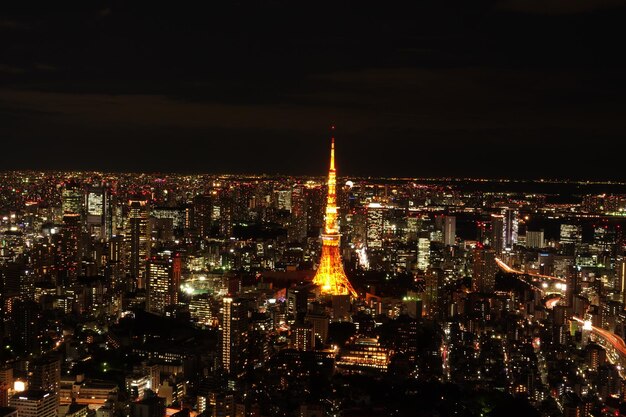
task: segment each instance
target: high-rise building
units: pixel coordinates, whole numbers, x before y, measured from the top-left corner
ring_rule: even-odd
[[[82,190],[80,184],[74,181],[70,181],[64,185],[62,192],[62,210],[63,214],[76,214],[82,217],[83,211],[83,203],[84,195]]]
[[[490,244],[491,248],[495,250],[498,254],[502,252],[504,248],[504,223],[505,219],[503,215],[491,214],[491,223]]]
[[[384,207],[379,203],[370,203],[367,208],[366,243],[368,249],[375,249],[383,247],[383,229],[384,223],[383,219]]]
[[[22,351],[29,352],[38,351],[40,347],[41,332],[40,310],[37,304],[31,301],[24,301],[17,299],[11,303],[10,324],[10,334],[12,343],[15,351]]]
[[[95,236],[101,239],[110,239],[113,235],[113,206],[111,193],[107,187],[90,187],[85,194],[86,221],[87,227],[91,235]]]
[[[179,206],[175,207],[156,207],[151,210],[150,214],[153,220],[169,220],[173,231],[178,236],[182,237],[185,231],[191,228],[193,214],[191,206]]]
[[[305,239],[307,235],[307,201],[304,186],[298,184],[293,187],[291,198],[291,212],[290,225],[288,230],[289,238],[290,240],[299,242]]]
[[[128,206],[128,228],[127,233],[128,245],[130,249],[128,253],[129,257],[128,265],[130,274],[136,281],[137,288],[145,289],[146,261],[150,254],[150,238],[149,215],[149,208],[147,200],[130,200]]]
[[[292,207],[292,190],[275,190],[276,200],[276,207],[281,210],[291,211]]]
[[[418,241],[417,267],[419,270],[424,271],[429,268],[430,262],[430,239],[426,238],[419,238]]]
[[[312,324],[308,323],[303,323],[301,324],[296,324],[292,329],[292,339],[293,347],[298,350],[305,351],[309,351],[314,349],[315,345],[315,336]]]
[[[224,297],[221,318],[221,359],[222,367],[226,373],[238,374],[245,370],[247,362],[248,334],[248,313],[246,304],[242,299],[235,300],[230,297]]]
[[[429,269],[425,275],[424,279],[425,281],[424,285],[423,308],[424,313],[429,317],[435,317],[440,310],[439,299],[443,285],[443,275],[441,269]]]
[[[321,231],[324,226],[324,205],[325,201],[324,188],[318,185],[308,185],[304,189],[304,193],[306,201],[306,215],[307,237],[319,237]]]
[[[517,243],[518,237],[518,220],[519,215],[518,210],[506,208],[503,213],[504,220],[503,229],[503,236],[504,246],[507,248],[511,248]]]
[[[211,297],[206,294],[201,294],[203,295],[193,296],[189,303],[189,309],[191,318],[202,324],[208,325],[212,324],[213,320],[213,314],[211,306],[212,297]]]
[[[565,224],[561,224],[560,229],[560,243],[565,244],[574,244],[582,242],[582,227],[578,225]]]
[[[39,390],[29,390],[13,395],[9,400],[9,406],[18,410],[18,416],[23,417],[57,417],[58,395],[50,392]]]
[[[57,265],[58,276],[57,277],[57,284],[65,287],[73,284],[80,273],[79,269],[81,254],[81,230],[80,215],[75,213],[66,213],[63,217],[63,226],[61,231],[59,245],[57,251],[58,258]]]
[[[496,255],[495,251],[492,249],[483,249],[477,248],[474,252],[473,275],[473,286],[475,291],[486,293],[493,293],[495,286],[495,278],[497,271],[497,265],[495,261]]]
[[[304,286],[299,286],[292,288],[287,289],[287,318],[290,324],[296,322],[298,318],[303,316],[307,312],[308,292],[307,288]]]
[[[32,388],[58,394],[59,392],[61,377],[61,362],[59,357],[52,355],[48,355],[33,361],[32,366],[29,386]]]
[[[210,194],[205,194],[196,196],[193,201],[194,228],[200,237],[210,237],[213,231],[213,219],[212,219],[214,195],[209,193]]]
[[[357,294],[348,279],[344,271],[340,250],[340,237],[338,225],[338,215],[336,195],[335,143],[333,137],[331,148],[331,157],[328,181],[328,193],[325,223],[325,229],[322,235],[322,253],[319,266],[312,283],[320,287],[321,294],[334,295],[350,295],[356,298]]]
[[[622,297],[622,302],[626,310],[626,304],[623,303],[626,302],[626,257],[622,255],[617,259],[615,268],[617,273],[616,287],[616,291],[620,293]]]
[[[540,249],[545,247],[544,236],[544,230],[538,231],[530,231],[530,230],[526,232],[526,248]]]
[[[601,366],[605,364],[607,360],[606,350],[601,346],[595,343],[591,343],[586,346],[585,352],[586,356],[586,364],[589,370],[595,371]]]
[[[212,220],[217,227],[217,231],[220,236],[229,237],[233,235],[233,225],[235,217],[234,208],[236,201],[235,190],[227,187],[223,187],[215,190],[215,198],[213,203]]]
[[[329,318],[327,314],[323,313],[309,312],[305,317],[305,322],[310,322],[313,328],[314,337],[318,336],[321,340],[325,344],[328,338]]]
[[[418,360],[419,350],[419,320],[411,320],[401,324],[398,331],[400,341],[399,346],[399,350],[406,355],[410,365],[415,366]]]
[[[166,307],[177,304],[181,277],[181,257],[177,254],[172,254],[168,252],[163,252],[149,259],[147,269],[147,311],[157,314],[164,315]]]
[[[454,246],[456,242],[456,216],[445,216],[444,223],[444,244],[448,246]]]

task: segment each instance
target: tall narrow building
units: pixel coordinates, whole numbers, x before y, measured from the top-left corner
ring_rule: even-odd
[[[319,286],[322,294],[327,295],[350,295],[357,298],[357,294],[350,283],[344,271],[340,250],[340,236],[338,228],[338,217],[336,189],[335,148],[335,143],[333,137],[331,148],[331,156],[328,180],[328,191],[324,232],[322,235],[322,253],[319,267],[313,280],[314,284]]]
[[[223,305],[221,313],[221,357],[222,367],[225,372],[231,374],[238,375],[245,371],[248,363],[248,353],[249,337],[248,326],[249,322],[248,317],[248,306],[244,300],[240,299],[234,299],[230,296],[223,299]]]
[[[454,246],[456,242],[456,216],[445,216],[444,221],[444,244],[447,246]]]
[[[131,277],[136,280],[136,286],[140,289],[145,289],[146,266],[146,262],[150,254],[149,204],[147,200],[130,200],[129,203],[127,240],[129,240],[129,260],[128,264]]]
[[[491,214],[491,229],[490,244],[491,248],[495,250],[498,255],[503,251],[504,247],[504,216],[499,214]]]
[[[63,225],[58,247],[57,252],[57,284],[65,288],[74,284],[79,273],[80,255],[81,231],[80,214],[67,212],[63,217]]]
[[[486,293],[493,293],[495,288],[495,280],[497,271],[496,258],[496,252],[492,249],[477,249],[474,252],[473,277],[473,287],[475,291]]]

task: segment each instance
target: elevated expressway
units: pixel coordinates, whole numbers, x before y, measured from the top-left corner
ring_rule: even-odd
[[[607,356],[613,364],[617,365],[621,376],[626,378],[626,342],[619,336],[607,330],[592,325],[590,321],[586,321],[578,317],[572,317],[571,319],[583,325],[583,332],[590,332],[593,340],[600,344],[607,352]],[[546,307],[552,309],[561,299],[565,294],[567,287],[564,279],[550,276],[528,273],[512,268],[502,261],[496,258],[496,262],[499,268],[505,272],[522,276],[530,277],[531,282],[521,279],[528,284],[535,290],[540,291],[545,297],[545,303]]]
[[[518,279],[528,285],[535,291],[540,292],[545,299],[545,306],[550,309],[554,308],[565,294],[567,287],[566,280],[562,278],[526,272],[512,268],[500,259],[496,257],[496,265],[504,272],[516,275]]]
[[[585,321],[578,317],[572,317],[573,320],[583,325],[583,331],[591,332],[593,336],[592,339],[602,346],[607,351],[607,355],[611,362],[618,366],[621,375],[624,377],[624,371],[626,371],[626,344],[622,338],[615,334],[609,331],[592,325],[590,321]]]

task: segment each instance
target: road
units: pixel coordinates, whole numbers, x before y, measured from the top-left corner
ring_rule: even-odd
[[[592,325],[592,331],[597,335],[601,337],[611,344],[625,359],[626,357],[626,344],[622,338],[618,336],[613,333],[598,327]],[[580,323],[584,323],[584,321],[577,317],[571,317],[575,320]]]
[[[546,308],[551,309],[552,309],[561,301],[561,297],[559,296],[557,297],[551,298],[547,300],[545,304]]]
[[[508,265],[498,258],[496,258],[496,262],[499,267],[506,272],[511,273],[527,275],[547,280],[554,281],[566,282],[567,281],[563,278],[538,274],[534,273],[523,272],[523,271],[512,268]]]

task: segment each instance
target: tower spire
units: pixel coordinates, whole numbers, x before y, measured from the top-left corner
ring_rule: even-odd
[[[327,204],[325,214],[325,228],[322,237],[322,254],[319,267],[313,280],[314,284],[319,286],[322,294],[333,295],[350,295],[357,298],[357,294],[350,283],[344,271],[340,252],[339,248],[340,244],[340,236],[338,226],[338,213],[336,191],[335,145],[335,140],[333,136],[331,139],[331,148],[330,165],[327,184],[328,188]]]
[[[335,139],[333,136],[331,139],[331,154],[330,167],[330,171],[335,171]]]

